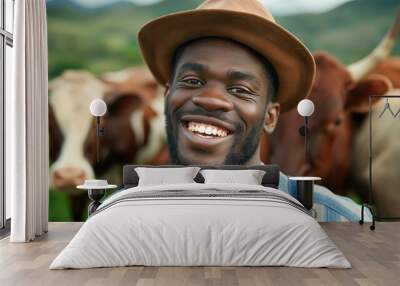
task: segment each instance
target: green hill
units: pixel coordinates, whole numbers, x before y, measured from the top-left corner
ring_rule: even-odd
[[[301,38],[312,51],[319,50],[327,51],[333,54],[339,58],[345,63],[350,63],[368,54],[379,42],[395,18],[396,10],[400,9],[400,2],[397,0],[357,0],[345,4],[335,9],[323,14],[306,14],[289,17],[279,18],[280,23]],[[400,36],[393,54],[400,55]]]
[[[47,3],[49,50],[49,74],[50,78],[57,76],[66,68],[80,68],[87,69],[97,74],[107,71],[119,69],[132,65],[143,64],[136,40],[136,35],[141,25],[154,18],[169,13],[189,9],[197,6],[202,1],[196,0],[166,0],[150,6],[138,6],[128,2],[120,2],[97,8],[90,9],[82,7],[69,0],[54,0]],[[364,56],[376,46],[394,19],[396,8],[400,7],[398,0],[356,0],[345,4],[326,13],[318,14],[304,14],[277,18],[277,21],[299,37],[312,51],[319,50],[327,51],[335,55],[345,63],[350,63]],[[400,44],[397,43],[395,53],[400,55]]]

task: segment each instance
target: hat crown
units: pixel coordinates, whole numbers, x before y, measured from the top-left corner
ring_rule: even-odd
[[[256,15],[270,21],[275,22],[275,21],[271,13],[257,0],[207,0],[199,5],[195,10],[211,9],[226,10],[230,11],[246,13]]]

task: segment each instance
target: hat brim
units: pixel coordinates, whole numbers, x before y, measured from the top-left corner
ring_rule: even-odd
[[[313,82],[315,71],[315,63],[311,54],[308,50],[296,37],[280,26],[273,22],[252,14],[226,10],[210,9],[203,9],[176,13],[161,17],[150,22],[143,26],[138,35],[139,43],[145,62],[159,83],[165,85],[170,79],[172,72],[172,58],[177,48],[187,42],[195,39],[207,37],[218,37],[231,39],[251,48],[263,56],[272,64],[276,71],[279,79],[279,87],[274,101],[280,103],[282,113],[296,106],[298,102],[309,94]]]

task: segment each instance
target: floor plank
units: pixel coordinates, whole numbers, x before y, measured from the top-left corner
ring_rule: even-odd
[[[49,271],[48,267],[57,254],[62,250],[80,228],[83,223],[50,223],[48,233],[31,243],[10,243],[8,238],[0,240],[0,285],[4,286],[13,285],[68,285],[125,285],[148,286],[176,286],[185,285],[212,286],[219,285],[236,286],[295,285],[369,285],[384,286],[399,285],[398,278],[400,271],[400,222],[379,222],[375,231],[370,231],[367,225],[360,226],[354,223],[325,223],[321,224],[330,237],[343,252],[352,264],[353,269],[315,269],[280,267],[128,267],[76,270],[65,270]]]

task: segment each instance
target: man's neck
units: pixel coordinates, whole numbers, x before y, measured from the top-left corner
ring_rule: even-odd
[[[242,165],[260,165],[264,164],[260,159],[260,147],[258,147],[256,151],[257,152],[254,152],[253,156],[244,164]]]

